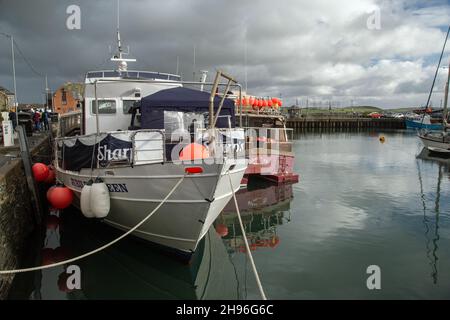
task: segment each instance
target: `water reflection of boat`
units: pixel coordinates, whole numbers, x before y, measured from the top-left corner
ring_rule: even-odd
[[[450,155],[447,156],[443,154],[435,154],[437,153],[431,151],[425,147],[424,146],[422,150],[421,151],[417,156],[417,158],[426,161],[436,162],[447,166],[450,166]]]
[[[82,297],[88,299],[238,299],[238,287],[233,266],[222,240],[212,228],[200,243],[198,249],[193,255],[189,263],[185,263],[161,251],[155,250],[148,250],[148,244],[135,238],[125,239],[114,246],[87,259],[79,261],[78,265],[82,271],[82,277],[81,290],[76,290],[68,294],[68,299],[76,299]],[[61,236],[61,245],[69,249],[71,257],[77,255],[99,246],[117,237],[118,232],[99,223],[92,223],[82,219],[67,215],[64,224],[70,226]]]
[[[67,284],[68,273],[61,269],[53,269],[21,274],[15,284],[13,299],[190,299],[239,299],[239,287],[234,267],[223,242],[212,227],[200,243],[196,251],[188,262],[177,258],[157,245],[155,250],[149,250],[149,243],[135,237],[126,238],[113,246],[88,258],[80,260],[75,263],[81,270],[81,290],[69,290]],[[83,219],[74,209],[66,210],[56,229],[52,230],[47,229],[47,234],[41,254],[33,253],[31,258],[41,260],[49,259],[43,253],[47,251],[53,252],[53,259],[61,261],[89,251],[106,243],[117,237],[120,232],[101,223]],[[36,238],[36,243],[41,242]]]
[[[443,164],[439,163],[438,172],[438,177],[436,191],[436,195],[434,203],[434,208],[433,212],[434,216],[434,224],[432,218],[427,215],[428,210],[426,204],[426,199],[423,188],[423,182],[422,178],[421,169],[419,164],[417,161],[418,179],[419,179],[420,191],[423,213],[423,224],[425,228],[426,250],[426,256],[431,267],[431,277],[434,284],[437,284],[438,280],[438,276],[437,261],[439,260],[438,253],[439,245],[438,247],[438,242],[440,238],[439,231],[440,202],[441,190],[442,172],[442,168]]]
[[[292,184],[274,185],[267,185],[267,184],[255,189],[240,190],[236,195],[251,251],[263,247],[275,247],[281,242],[276,230],[278,226],[290,221],[290,203],[293,197],[292,188]],[[223,238],[230,252],[245,252],[244,242],[236,213],[234,207],[234,203],[229,203],[225,208],[217,220],[216,225],[225,225],[227,229],[227,233]]]

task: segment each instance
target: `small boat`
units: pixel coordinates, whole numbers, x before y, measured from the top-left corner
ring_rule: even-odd
[[[450,76],[450,62],[449,67],[448,75],[445,87],[444,108],[442,121],[441,132],[436,132],[424,130],[419,133],[419,137],[426,148],[431,152],[441,154],[450,154],[450,136],[447,130],[450,129],[450,126],[447,121],[448,113],[448,109],[447,105],[448,103],[448,99]]]
[[[293,130],[286,128],[286,120],[285,116],[281,114],[278,104],[281,104],[281,99],[273,98],[273,106],[271,99],[259,99],[256,97],[248,96],[240,100],[235,100],[237,108],[237,113],[236,118],[239,119],[239,125],[246,130],[246,152],[249,160],[247,169],[245,173],[245,177],[258,177],[278,184],[283,183],[297,183],[299,180],[299,175],[294,172],[294,164],[295,156],[292,145],[292,134]],[[257,101],[264,101],[264,105],[257,105]]]
[[[437,130],[442,130],[442,125],[443,124],[432,121],[430,115],[426,114],[422,117],[419,118],[421,119],[413,119],[409,118],[405,119],[405,123],[407,128],[410,129],[416,129]]]
[[[106,192],[107,199],[102,199],[109,208],[103,218],[104,222],[116,228],[126,231],[134,227],[151,213],[173,189],[172,194],[148,221],[134,231],[133,235],[157,244],[189,254],[193,253],[211,225],[239,187],[247,166],[244,149],[244,130],[235,126],[235,109],[233,100],[218,96],[219,81],[228,80],[228,86],[237,84],[235,80],[219,71],[210,93],[183,87],[179,76],[165,73],[128,70],[127,63],[133,59],[123,59],[118,30],[118,53],[110,60],[118,62],[117,70],[87,72],[85,80],[85,93],[82,107],[81,134],[68,135],[60,128],[56,142],[56,171],[58,180],[73,191],[75,198],[74,204],[82,208],[81,196],[83,189],[96,180]],[[98,206],[99,198],[91,196],[87,206]],[[92,216],[90,209],[82,211]]]

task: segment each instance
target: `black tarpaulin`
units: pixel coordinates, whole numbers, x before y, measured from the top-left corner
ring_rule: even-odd
[[[143,98],[140,103],[141,125],[141,129],[164,129],[164,111],[189,112],[208,114],[209,110],[209,103],[210,93],[182,87],[178,87],[159,91]],[[230,116],[231,127],[235,127],[235,109],[234,100],[225,98],[216,126],[220,128],[226,128],[230,125],[226,116]],[[217,112],[221,97],[216,96],[214,99],[214,110]]]

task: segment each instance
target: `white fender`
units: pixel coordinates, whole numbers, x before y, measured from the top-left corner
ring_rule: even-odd
[[[94,218],[95,216],[91,209],[91,197],[92,185],[88,184],[87,184],[85,185],[84,185],[81,191],[80,200],[80,208],[83,215],[87,218]]]
[[[104,182],[96,182],[92,184],[90,203],[90,207],[94,215],[98,218],[103,218],[107,216],[110,210],[110,197],[108,188]]]

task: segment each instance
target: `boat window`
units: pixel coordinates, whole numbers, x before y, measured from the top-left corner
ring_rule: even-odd
[[[138,72],[134,71],[129,71],[125,73],[124,76],[130,78],[137,78],[138,76]]]
[[[99,114],[115,114],[116,112],[116,101],[114,100],[98,100],[99,104]],[[94,99],[91,104],[91,110],[92,114],[96,114],[96,102]]]
[[[181,79],[181,77],[179,76],[169,75],[169,80],[174,81],[180,81]]]
[[[103,72],[90,72],[87,74],[87,78],[99,78],[103,77]]]
[[[118,77],[120,76],[118,72],[116,71],[105,71],[104,73],[104,77]]]
[[[131,113],[129,112],[130,110],[133,106],[135,102],[138,102],[135,100],[124,100],[122,101],[123,105],[123,114],[127,114]]]
[[[164,127],[167,137],[171,137],[174,132],[179,134],[183,132],[193,134],[199,129],[205,129],[205,118],[202,113],[188,112],[164,111]]]

